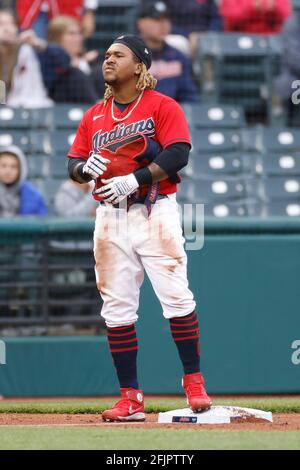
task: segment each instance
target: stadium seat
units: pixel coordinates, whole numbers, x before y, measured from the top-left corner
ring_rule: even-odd
[[[29,133],[30,141],[30,153],[33,154],[44,154],[49,155],[52,153],[51,140],[51,133],[46,131],[42,131],[38,130],[40,131],[32,131]]]
[[[233,203],[225,202],[221,202],[217,204],[205,204],[204,211],[205,216],[211,216],[219,218],[234,217],[244,217],[248,215],[246,203],[242,202]]]
[[[287,176],[289,175],[300,176],[300,154],[295,154],[291,153],[290,156],[287,151],[287,153],[273,154],[261,155],[258,165],[261,164],[262,171],[264,175],[271,176]]]
[[[245,200],[230,202],[232,201],[220,201],[216,202],[204,203],[201,208],[195,206],[195,204],[188,203],[182,202],[181,209],[182,219],[184,223],[184,228],[190,226],[191,221],[197,217],[198,223],[200,217],[206,218],[207,217],[223,218],[234,217],[246,217],[248,214],[246,201]]]
[[[49,210],[50,214],[53,213],[54,201],[55,196],[57,193],[58,189],[61,184],[61,180],[57,179],[50,178],[44,179],[37,179],[34,178],[30,179],[31,183],[41,192],[45,199]]]
[[[259,153],[243,151],[240,153],[240,157],[242,164],[242,169],[244,174],[247,175],[260,176],[263,174],[264,170],[262,162],[263,155]]]
[[[13,145],[19,146],[25,153],[29,151],[30,147],[30,136],[28,131],[13,130],[9,130],[3,131],[3,129],[0,133],[0,146],[4,147],[8,146]]]
[[[259,176],[257,177],[250,177],[247,179],[245,179],[246,191],[246,197],[249,202],[259,202],[263,203],[267,201],[263,177]]]
[[[276,216],[283,217],[281,216],[296,217],[300,217],[300,199],[294,201],[293,200],[284,202],[279,202],[271,203],[267,204],[265,208],[266,214],[268,216]]]
[[[263,203],[261,202],[247,204],[247,208],[249,216],[264,218],[273,217],[300,217],[300,200],[289,200],[287,201],[275,201]]]
[[[5,131],[13,129],[29,129],[31,125],[31,121],[30,120],[31,116],[29,110],[11,108],[7,106],[0,106],[0,131]]]
[[[271,45],[267,36],[242,33],[221,33],[209,32],[201,34],[199,41],[198,53],[197,57],[202,71],[202,87],[203,99],[207,102],[222,103],[243,106],[247,115],[259,115],[263,118],[270,116],[272,91],[272,69],[274,62],[274,56],[278,52]]]
[[[220,130],[211,130],[191,128],[191,132],[192,144],[196,152],[200,154],[205,154],[219,152],[233,152],[239,150],[241,147],[241,140],[240,135],[238,131]]]
[[[238,106],[234,107],[229,105],[221,105],[189,104],[181,104],[190,128],[191,127],[201,128],[226,129],[237,129],[245,126],[245,115],[243,109]]]
[[[240,134],[242,143],[242,148],[247,152],[261,152],[261,143],[263,128],[263,126],[259,125],[255,125],[257,126],[250,126],[240,130]]]
[[[274,127],[254,126],[256,127],[243,129],[240,132],[243,148],[248,151],[252,151],[262,153],[276,153],[276,154],[288,152],[293,152],[300,153],[300,134],[298,129],[286,127]]]
[[[298,129],[286,128],[278,128],[263,128],[262,130],[261,139],[259,143],[262,147],[257,149],[258,151],[269,152],[283,152],[287,151],[292,152],[300,152],[300,134]]]
[[[204,178],[196,180],[188,178],[183,179],[179,186],[178,197],[178,201],[185,203],[206,203],[218,201],[228,201],[246,198],[247,194],[246,182],[241,178],[220,177],[219,179],[215,178],[205,179]]]
[[[77,129],[79,124],[82,119],[85,112],[89,107],[84,105],[74,104],[56,104],[53,110],[54,120],[54,124],[56,129]]]
[[[279,177],[271,177],[263,178],[262,182],[263,182],[266,199],[268,201],[276,201],[291,200],[300,199],[300,178],[292,176],[290,178],[286,177]]]
[[[213,57],[230,57],[234,58],[245,57],[250,59],[254,57],[265,57],[268,51],[269,46],[268,43],[268,39],[259,35],[244,33],[221,33],[209,32],[201,35],[201,40],[199,44],[201,48],[200,52],[209,51]],[[258,66],[254,61],[250,62],[253,67]]]
[[[200,178],[209,175],[239,174],[243,172],[243,165],[241,157],[241,154],[237,152],[233,153],[228,153],[224,152],[208,154],[202,154],[200,150],[196,152],[192,149],[190,156],[189,163],[187,167],[185,167],[182,173],[193,178]]]
[[[38,130],[44,129],[45,130],[50,131],[55,129],[54,114],[54,107],[49,107],[51,108],[47,108],[35,109],[31,110],[31,129]]]
[[[53,154],[49,159],[49,172],[52,178],[57,179],[67,179],[69,178],[68,174],[67,163],[67,158],[66,154]]]
[[[44,155],[28,155],[27,157],[28,169],[28,178],[32,179],[33,178],[49,178],[50,176],[50,166],[49,161],[51,157]]]
[[[49,155],[59,153],[67,153],[74,140],[76,132],[68,131],[64,131],[44,132],[40,131],[36,132],[32,131],[30,134],[31,148],[32,153],[44,153]]]
[[[197,185],[196,181],[191,179],[192,178],[183,178],[181,182],[178,187],[178,191],[177,196],[178,202],[183,203],[190,203],[199,202],[198,200]],[[200,201],[201,203],[204,201]]]
[[[256,200],[252,198],[253,199],[247,199],[245,202],[247,210],[247,215],[250,217],[257,217],[255,218],[262,217],[266,217],[267,215],[267,205],[266,203],[259,200]]]

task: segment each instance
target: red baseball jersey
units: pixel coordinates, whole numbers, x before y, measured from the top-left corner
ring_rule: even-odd
[[[49,9],[48,13],[49,19],[58,16],[71,16],[76,18],[79,20],[81,19],[84,12],[84,0],[16,0],[16,8],[18,16],[19,21],[19,25],[21,29],[27,29],[31,28],[34,22],[39,15],[42,4],[46,1]]]
[[[164,149],[172,144],[182,142],[190,144],[190,137],[187,123],[182,109],[175,100],[153,90],[145,90],[139,102],[135,101],[122,112],[114,105],[113,98],[95,105],[86,112],[80,124],[73,144],[68,154],[69,158],[81,158],[87,160],[92,153],[99,153],[112,162],[108,164],[108,172],[102,175],[96,182],[96,187],[100,187],[103,183],[99,180],[128,174],[148,163],[134,159],[144,151],[145,141],[145,136],[153,138]],[[168,194],[176,192],[177,184],[167,179],[159,183],[159,194]],[[101,200],[99,196],[94,196],[96,200]]]

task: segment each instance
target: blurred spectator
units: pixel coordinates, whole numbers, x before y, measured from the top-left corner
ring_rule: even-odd
[[[7,92],[7,104],[13,107],[17,107],[38,108],[51,106],[52,102],[47,95],[47,91],[44,85],[39,61],[36,52],[29,42],[26,33],[18,34],[17,24],[13,13],[9,10],[0,10],[0,80],[5,81]],[[40,44],[36,44],[37,48]]]
[[[201,32],[212,31],[218,31],[222,30],[222,21],[215,0],[165,0],[166,3],[171,15],[172,29],[172,34],[180,34],[185,36],[189,39],[192,56],[194,54],[197,48],[198,40]],[[149,0],[143,0],[144,3],[149,3]],[[157,1],[158,4],[162,2]]]
[[[34,2],[31,0],[17,0],[16,4],[20,27],[22,30],[33,29],[40,38],[47,39],[48,24],[51,19],[57,16],[71,16],[80,21],[83,29],[84,37],[90,37],[95,30],[95,19],[94,10],[96,10],[98,5],[98,0],[35,0]]]
[[[175,48],[166,43],[166,39],[171,30],[171,23],[168,10],[164,2],[153,2],[143,6],[140,11],[137,26],[139,32],[152,52],[152,65],[150,71],[158,81],[156,90],[180,102],[196,102],[199,100],[196,88],[193,82],[191,72],[191,65],[185,55]]]
[[[76,19],[66,16],[62,16],[52,19],[49,25],[49,33],[48,37],[49,41],[48,53],[40,55],[44,79],[50,95],[55,102],[69,102],[94,103],[103,95],[104,89],[104,85],[101,74],[100,66],[96,61],[99,52],[95,51],[84,53],[83,38],[82,30],[80,24]]]
[[[26,181],[27,175],[27,164],[25,156],[19,147],[13,146],[0,148],[0,217],[5,218],[21,215],[25,216],[30,215],[37,215],[41,216],[47,214],[47,209],[42,196],[31,184]]]
[[[210,30],[218,30],[222,29],[222,25],[218,11],[218,8],[214,0],[164,0],[171,14],[171,19],[173,26],[172,30],[173,32],[187,36],[194,32],[204,32]],[[149,0],[143,0],[146,2]]]
[[[54,204],[55,206],[55,213],[59,216],[91,217],[95,215],[98,204],[92,196],[91,193],[94,186],[94,182],[84,184],[80,184],[72,180],[65,180],[60,187],[56,195]]]
[[[272,34],[280,32],[285,21],[291,13],[291,5],[290,0],[221,0],[220,7],[220,13],[224,20],[224,30],[230,32],[243,32],[259,34]]]
[[[96,10],[98,6],[99,0],[84,0],[84,9],[85,7],[84,13],[81,20],[84,36],[86,38],[88,38],[92,36],[96,29],[96,25],[95,10]]]
[[[95,60],[99,55],[95,50],[84,54],[83,49],[83,37],[80,24],[77,20],[71,17],[63,16],[52,20],[49,25],[49,43],[45,40],[39,38],[33,30],[24,31],[20,36],[38,52],[43,79],[51,98],[56,102],[89,103],[93,104],[103,95],[104,89],[104,84],[100,71],[100,67]]]

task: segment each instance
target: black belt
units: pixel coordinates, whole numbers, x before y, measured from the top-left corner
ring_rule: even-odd
[[[132,201],[132,205],[135,204],[144,204],[146,197],[145,198],[141,198],[136,200],[133,202]],[[163,199],[169,197],[166,195],[160,194],[157,196],[157,200]],[[116,203],[118,204],[109,204],[109,206],[110,206],[117,209],[120,208],[120,203]],[[101,206],[108,205],[105,201],[100,201],[99,203]],[[122,203],[121,206],[122,208]]]

